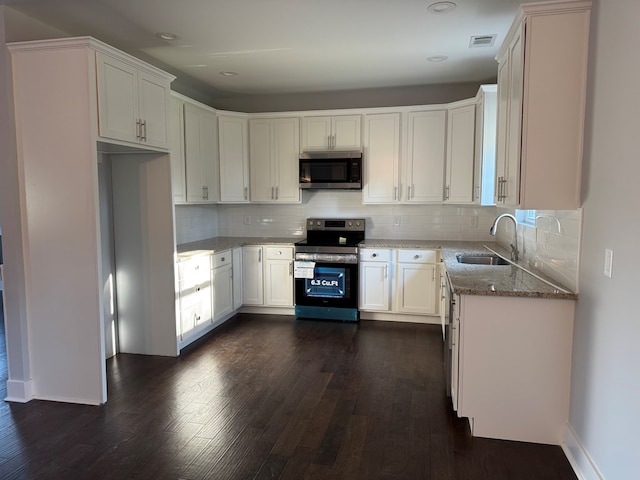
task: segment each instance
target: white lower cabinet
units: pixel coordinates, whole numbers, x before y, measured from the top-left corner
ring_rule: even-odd
[[[234,310],[233,293],[232,253],[230,249],[222,252],[214,254],[212,258],[213,296],[213,320],[216,321],[222,319]]]
[[[361,249],[359,254],[360,256],[359,271],[359,309],[365,311],[380,311],[385,312],[390,310],[390,279],[389,275],[391,267],[391,257],[392,251],[387,249]]]
[[[197,334],[211,324],[212,318],[212,287],[211,264],[211,255],[200,255],[178,263],[179,285],[180,338],[183,343],[195,338]]]
[[[575,300],[473,295],[456,295],[452,331],[452,384],[451,391],[453,407],[460,417],[469,417],[473,436],[559,445],[562,441],[569,410],[573,323],[575,308]]]
[[[233,296],[233,309],[236,310],[242,306],[243,302],[243,268],[242,247],[237,247],[232,250],[232,253]]]
[[[439,254],[437,250],[413,249],[382,249],[364,248],[360,250],[359,284],[360,290],[359,307],[360,311],[383,312],[419,315],[435,315],[438,311],[438,304],[436,300],[439,293],[439,284],[436,280],[438,268]]]
[[[282,307],[293,307],[293,246],[244,246],[243,251],[243,279],[242,277],[244,305],[249,306]]]
[[[436,279],[438,252],[430,250],[396,250],[396,256],[395,299],[394,310],[400,313],[407,313],[427,315],[435,314],[437,310],[436,305],[437,284]]]

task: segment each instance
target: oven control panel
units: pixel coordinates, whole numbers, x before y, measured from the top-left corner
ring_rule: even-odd
[[[309,218],[307,221],[307,230],[336,231],[365,231],[365,219],[361,218],[353,219],[319,219]]]

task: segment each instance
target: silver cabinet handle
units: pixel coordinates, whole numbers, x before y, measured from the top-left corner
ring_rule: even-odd
[[[394,188],[394,195],[393,199],[396,200],[398,200],[398,188],[396,185]]]
[[[377,257],[377,253],[373,253],[372,256],[373,258]]]
[[[332,147],[332,137],[330,134],[328,137],[328,148],[331,149]]]
[[[388,266],[389,265],[385,264],[384,269],[384,277],[385,279],[388,278]]]
[[[272,200],[275,199],[274,190],[275,192],[275,187],[272,186],[271,191],[271,198]]]
[[[147,141],[147,136],[146,121],[142,120],[141,121],[141,129],[142,127],[141,140],[143,141]]]
[[[414,259],[416,260],[420,258],[420,256],[421,255],[417,254],[415,256],[414,254]]]
[[[448,200],[450,197],[450,187],[448,184],[445,188],[445,200]]]
[[[276,186],[275,189],[275,200],[278,200],[279,194],[279,186]]]
[[[293,274],[293,262],[289,262],[289,276],[292,276]]]
[[[141,138],[141,121],[139,118],[136,122],[136,137],[140,142]]]
[[[202,197],[204,200],[208,200],[208,186],[203,186],[202,189]]]
[[[261,247],[258,251],[258,263],[261,263],[262,259],[262,251]]]
[[[224,262],[225,261],[225,257],[221,257],[221,262]]]
[[[245,186],[244,189],[244,200],[247,200],[248,198],[248,187]]]

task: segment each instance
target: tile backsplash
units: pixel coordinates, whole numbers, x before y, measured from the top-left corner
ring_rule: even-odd
[[[582,209],[566,211],[541,210],[536,211],[535,225],[518,224],[518,247],[520,251],[520,257],[564,286],[577,293],[578,289],[578,280],[580,245],[582,222]],[[508,247],[513,238],[513,227],[511,222],[501,222],[498,230],[497,241],[501,244]],[[498,213],[514,213],[513,210],[499,209]]]
[[[349,217],[367,218],[366,237],[371,238],[390,238],[430,240],[454,240],[489,241],[494,239],[487,233],[497,210],[493,207],[464,206],[456,205],[363,205],[361,191],[306,191],[302,193],[302,203],[290,205],[258,204],[176,206],[176,243],[184,243],[214,236],[240,236],[259,237],[263,236],[304,237],[306,219],[312,217],[340,218]]]

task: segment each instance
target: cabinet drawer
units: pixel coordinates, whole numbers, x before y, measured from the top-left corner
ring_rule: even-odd
[[[397,251],[397,259],[398,263],[437,263],[438,259],[438,252],[435,250],[401,249]]]
[[[211,275],[211,255],[201,255],[179,263],[178,267],[179,275],[179,279],[182,287],[187,288],[191,286],[196,285],[210,281]]]
[[[379,262],[387,262],[391,260],[391,250],[383,249],[360,249],[359,254],[360,261]]]
[[[232,260],[232,254],[231,250],[227,250],[217,253],[212,256],[212,268],[216,268],[230,264],[231,264]]]
[[[281,259],[288,260],[293,260],[293,247],[266,247],[266,258],[269,260]]]
[[[206,283],[186,286],[181,282],[179,286],[180,304],[180,310],[183,310],[197,304],[202,304],[211,303],[211,284],[208,279]]]

